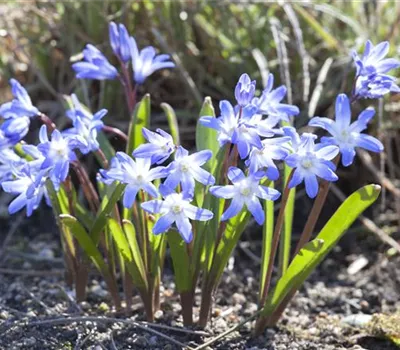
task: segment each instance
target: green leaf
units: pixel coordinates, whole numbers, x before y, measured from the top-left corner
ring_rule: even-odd
[[[215,286],[218,282],[224,270],[233,251],[236,246],[239,239],[246,226],[250,217],[250,213],[246,208],[237,215],[229,220],[223,233],[213,260],[210,271],[210,278],[209,282]]]
[[[79,244],[85,252],[87,256],[91,259],[94,264],[99,271],[106,275],[108,274],[108,270],[103,258],[100,252],[97,248],[95,244],[82,225],[78,222],[76,218],[70,215],[66,214],[60,214],[59,217],[61,224],[69,228],[71,233],[72,233]]]
[[[263,295],[265,280],[264,276],[266,275],[268,268],[270,257],[272,241],[274,228],[274,201],[266,200],[264,205],[265,215],[265,221],[263,227],[263,238],[262,255],[260,275],[260,285],[259,296]],[[273,182],[271,182],[270,187],[274,188]]]
[[[149,128],[150,122],[151,107],[150,100],[150,95],[146,94],[140,102],[136,104],[135,108],[133,112],[131,122],[129,127],[128,140],[126,148],[126,153],[130,156],[133,151],[136,148],[140,145],[147,142],[142,133],[142,127]]]
[[[189,271],[190,261],[187,250],[187,245],[177,231],[171,230],[167,234],[170,251],[173,263],[175,279],[176,284],[178,292],[183,292],[191,290],[191,282],[190,275]]]
[[[145,273],[141,259],[141,254],[134,256],[138,251],[137,246],[132,240],[136,239],[131,236],[129,242],[120,224],[116,220],[112,218],[108,218],[108,226],[110,230],[112,236],[120,253],[124,259],[125,267],[128,271],[132,277],[134,284],[139,288],[147,288],[147,282]],[[129,224],[125,224],[124,228],[126,227],[130,235],[133,233],[129,230],[134,226],[129,227]],[[131,250],[130,241],[134,245],[135,253]]]
[[[290,256],[291,247],[292,229],[293,218],[295,206],[295,202],[296,186],[295,188],[290,189],[284,213],[284,219],[279,249],[279,276],[282,276],[288,267]],[[284,164],[284,177],[282,194],[287,184],[288,179],[293,169]]]
[[[286,272],[278,282],[273,292],[266,301],[262,314],[263,316],[267,316],[277,308],[287,295],[293,295],[336,244],[345,232],[360,215],[366,209],[375,202],[379,195],[381,187],[377,185],[367,185],[355,192],[342,203],[342,204],[330,219],[315,239],[307,244],[294,258]],[[285,302],[290,301],[285,298]]]
[[[196,143],[197,151],[205,150],[207,149],[212,151],[213,155],[211,159],[204,165],[204,168],[213,173],[216,168],[217,154],[221,148],[218,142],[217,137],[217,131],[211,128],[206,127],[200,124],[198,120],[196,128]],[[215,117],[215,112],[213,107],[211,97],[206,97],[203,103],[200,113],[200,117],[206,116],[210,116]]]
[[[108,188],[106,194],[102,200],[100,207],[98,210],[95,220],[91,228],[89,233],[96,245],[98,244],[100,238],[100,234],[107,222],[107,217],[110,213],[117,202],[120,198],[126,186],[117,182],[115,182],[110,186]]]
[[[127,220],[123,220],[123,228],[131,250],[133,258],[137,267],[138,267],[140,274],[142,275],[144,280],[148,280],[146,278],[146,273],[142,256],[137,240],[135,227],[134,226],[131,221]]]
[[[165,103],[161,103],[161,107],[164,111],[167,117],[171,135],[173,139],[174,144],[176,145],[180,145],[179,128],[176,114],[174,110],[169,104]]]

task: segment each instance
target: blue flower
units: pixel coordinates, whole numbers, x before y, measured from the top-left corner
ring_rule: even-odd
[[[396,78],[388,75],[378,74],[377,75],[363,76],[359,76],[356,80],[354,95],[358,97],[373,99],[377,99],[382,97],[386,94],[391,92],[396,93],[400,93],[400,87],[396,85]]]
[[[215,181],[214,177],[208,172],[200,167],[212,157],[212,152],[208,150],[204,150],[190,155],[188,151],[182,147],[179,146],[175,154],[175,160],[166,168],[166,172],[168,175],[164,183],[164,185],[174,190],[180,182],[182,186],[182,191],[190,195],[194,195],[195,181],[196,180],[204,185],[213,185]]]
[[[259,198],[266,200],[276,200],[281,195],[277,190],[258,184],[264,175],[264,172],[251,173],[247,178],[239,168],[234,167],[230,167],[227,174],[229,179],[232,183],[232,185],[220,186],[213,186],[210,188],[210,192],[217,197],[228,199],[232,198],[231,204],[226,211],[222,214],[221,219],[223,221],[227,220],[237,215],[242,209],[245,204],[246,206],[253,216],[258,224],[262,225],[265,219],[264,211],[260,202]]]
[[[41,170],[47,169],[49,172],[49,176],[56,190],[58,191],[61,182],[65,181],[68,175],[70,162],[76,160],[76,156],[72,148],[73,148],[72,144],[73,138],[64,138],[59,130],[53,130],[51,137],[51,141],[48,139],[46,126],[43,125],[40,130],[39,135],[40,143],[37,147],[44,157],[45,158],[41,166]]]
[[[9,148],[5,148],[5,149],[0,150],[0,182],[7,180],[11,180],[13,177],[13,171],[20,168],[26,164],[27,162],[16,154],[13,149]]]
[[[249,76],[247,73],[241,75],[237,84],[235,88],[235,97],[239,105],[243,107],[249,104],[252,100],[255,94],[256,82],[254,79],[252,82]]]
[[[132,64],[134,75],[134,80],[137,84],[141,84],[152,74],[156,71],[161,69],[170,68],[174,68],[175,64],[171,61],[169,61],[170,57],[168,54],[164,54],[156,55],[155,47],[149,46],[144,48],[139,52],[135,39],[132,37],[130,37],[130,48],[131,52]]]
[[[97,48],[90,44],[87,44],[85,49],[83,51],[84,61],[75,63],[72,66],[76,73],[76,78],[81,79],[95,79],[99,80],[114,79],[118,76],[118,72],[116,68],[112,65],[111,65],[107,59]]]
[[[199,121],[203,126],[212,128],[218,131],[218,141],[221,146],[229,142],[237,145],[240,157],[243,159],[247,157],[252,146],[259,148],[263,147],[262,146],[257,127],[254,123],[251,122],[251,118],[254,114],[255,110],[253,106],[247,106],[244,108],[238,108],[235,110],[229,101],[223,99],[220,103],[221,116],[217,118],[210,116],[204,116],[199,119]]]
[[[97,112],[93,115],[88,109],[81,105],[76,95],[72,93],[71,98],[73,105],[71,109],[67,110],[66,114],[68,118],[69,118],[74,122],[78,118],[89,128],[96,128],[99,132],[104,126],[102,119],[108,112],[106,109],[102,109]]]
[[[37,209],[42,199],[46,192],[45,187],[46,175],[45,177],[46,171],[37,172],[37,169],[30,167],[28,163],[19,170],[14,170],[13,174],[16,178],[9,181],[5,181],[1,183],[3,190],[8,193],[16,194],[18,195],[10,204],[8,209],[10,214],[13,214],[25,207],[26,209],[28,218],[36,208]]]
[[[114,179],[108,176],[108,173],[110,170],[121,169],[121,165],[117,157],[113,157],[110,162],[110,164],[109,169],[101,169],[99,170],[99,174],[97,174],[97,179],[105,184],[109,186],[110,185],[115,181]]]
[[[285,97],[287,90],[285,86],[281,86],[273,90],[274,76],[271,74],[269,74],[268,80],[265,88],[262,93],[260,97],[253,99],[252,103],[258,108],[258,113],[274,117],[278,117],[280,120],[289,121],[289,117],[292,116],[298,115],[300,111],[297,106],[281,103],[282,99]]]
[[[295,169],[288,185],[291,189],[304,181],[307,195],[311,198],[313,198],[317,195],[319,187],[318,183],[317,176],[329,181],[335,181],[339,179],[334,172],[336,168],[334,164],[330,161],[338,154],[339,150],[337,146],[329,145],[322,147],[315,144],[316,135],[309,133],[302,134],[300,143],[295,152],[286,157],[285,161],[287,165]]]
[[[369,122],[373,117],[375,113],[374,109],[368,108],[361,112],[356,121],[351,124],[351,108],[349,99],[345,94],[341,94],[336,97],[335,116],[335,121],[327,118],[314,117],[310,120],[309,125],[323,128],[331,134],[331,137],[323,137],[321,140],[323,143],[337,145],[339,148],[342,155],[342,163],[344,166],[348,166],[352,164],[355,156],[355,148],[360,147],[373,152],[381,152],[384,148],[381,142],[377,139],[369,135],[360,133],[365,130]]]
[[[400,92],[400,88],[396,84],[396,78],[386,74],[391,70],[400,67],[400,61],[392,58],[385,58],[389,50],[389,42],[382,42],[375,46],[368,40],[366,44],[364,53],[360,59],[359,55],[354,51],[353,56],[356,66],[356,81],[354,94],[356,97],[371,98],[379,98],[390,92]]]
[[[0,128],[4,136],[9,139],[12,144],[16,144],[25,137],[29,130],[30,124],[30,118],[26,116],[19,117],[11,118],[5,120],[2,124]]]
[[[110,43],[113,51],[115,55],[121,59],[124,63],[128,62],[131,58],[129,35],[126,27],[122,24],[117,25],[116,23],[110,21],[109,27],[109,31]]]
[[[286,158],[289,154],[289,150],[284,146],[290,141],[290,137],[280,137],[278,138],[272,138],[263,140],[262,143],[263,147],[261,149],[253,148],[250,154],[249,158],[245,163],[249,168],[251,172],[256,172],[265,169],[265,173],[268,178],[273,181],[277,180],[279,177],[279,170],[273,160],[282,160]]]
[[[356,64],[357,71],[356,75],[369,76],[369,75],[382,74],[386,73],[400,66],[400,61],[392,58],[385,58],[389,51],[389,42],[385,41],[378,44],[375,47],[369,39],[366,43],[365,50],[361,59],[358,55],[357,52],[353,51],[353,58]]]
[[[151,131],[145,128],[142,128],[142,133],[143,135],[149,143],[140,145],[134,150],[133,155],[136,158],[151,158],[151,163],[154,164],[155,163],[160,164],[167,160],[172,153],[174,152],[175,148],[172,136],[161,129],[156,129],[157,133]]]
[[[152,200],[141,204],[141,206],[144,210],[153,214],[161,214],[161,216],[155,224],[153,228],[153,232],[155,235],[168,231],[171,227],[173,223],[175,223],[180,234],[186,243],[190,243],[193,237],[192,226],[189,220],[206,221],[213,218],[213,213],[206,209],[199,208],[190,204],[193,198],[185,196],[183,193],[169,193],[164,195],[164,200]]]
[[[152,183],[152,181],[159,178],[165,177],[165,167],[157,167],[150,170],[151,164],[150,158],[139,158],[134,160],[125,153],[121,152],[117,152],[116,157],[118,160],[117,167],[110,168],[105,174],[107,179],[111,179],[119,181],[127,185],[123,197],[123,205],[127,208],[131,208],[135,200],[137,194],[141,189],[148,193],[154,197],[158,196],[157,188]]]
[[[33,105],[31,100],[26,90],[18,81],[14,79],[10,79],[10,83],[14,100],[3,104],[0,107],[0,115],[6,119],[10,118],[27,117],[34,117],[40,113],[38,109]]]
[[[97,140],[98,132],[96,128],[98,124],[94,123],[88,126],[84,124],[82,120],[79,117],[74,120],[73,127],[62,132],[62,136],[72,139],[70,143],[72,148],[76,148],[80,150],[82,154],[87,154],[98,150],[100,146]]]

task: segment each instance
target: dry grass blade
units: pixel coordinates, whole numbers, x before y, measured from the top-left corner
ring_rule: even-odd
[[[400,189],[397,188],[385,175],[385,174],[380,171],[379,170],[373,163],[372,158],[369,153],[361,149],[357,149],[357,153],[360,159],[365,166],[372,174],[378,182],[396,197],[400,199]]]
[[[324,86],[325,81],[331,66],[333,62],[333,60],[330,56],[324,63],[319,73],[317,78],[316,85],[311,96],[310,103],[309,101],[308,116],[309,118],[313,117],[319,102]]]
[[[184,81],[187,85],[192,93],[199,107],[202,103],[202,96],[197,88],[195,83],[189,73],[185,68],[178,54],[168,45],[166,41],[161,34],[156,28],[152,28],[151,30],[156,39],[161,47],[163,51],[170,53],[171,56],[176,64],[176,66]]]
[[[283,8],[293,28],[293,30],[296,40],[298,50],[300,58],[302,63],[303,85],[303,102],[307,102],[309,97],[310,89],[310,74],[309,70],[310,58],[305,48],[303,37],[303,33],[297,17],[295,12],[290,4],[284,3]]]
[[[287,91],[287,100],[289,104],[292,104],[292,92],[290,76],[289,65],[289,61],[286,46],[282,37],[281,32],[281,26],[279,20],[274,17],[270,19],[270,25],[274,40],[276,44],[277,52],[279,63],[280,73],[282,82],[286,85]]]
[[[266,86],[269,74],[268,63],[266,56],[257,48],[255,48],[251,50],[252,55],[259,69],[263,86],[265,87]]]
[[[389,245],[399,253],[400,253],[400,244],[381,229],[371,220],[365,216],[361,215],[359,219],[365,228],[372,232],[381,240],[385,243]],[[346,198],[345,194],[335,185],[331,183],[331,188],[333,193],[343,202]]]

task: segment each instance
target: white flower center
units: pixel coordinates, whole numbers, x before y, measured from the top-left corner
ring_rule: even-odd
[[[173,213],[178,214],[182,211],[182,207],[179,205],[173,205],[171,209],[172,209]]]
[[[313,165],[313,164],[312,160],[308,159],[303,159],[305,160],[302,160],[301,164],[303,168],[308,169],[312,167]]]
[[[245,187],[240,189],[240,193],[244,196],[249,196],[251,193],[251,189],[249,187]]]
[[[186,162],[182,162],[184,163],[181,163],[180,168],[182,172],[188,172],[190,168],[190,167]]]

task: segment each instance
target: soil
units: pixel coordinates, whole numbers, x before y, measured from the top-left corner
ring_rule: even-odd
[[[139,300],[134,301],[134,312],[129,318],[114,313],[107,293],[100,277],[93,273],[88,288],[88,301],[78,305],[74,300],[72,291],[65,285],[63,277],[63,264],[55,225],[49,219],[51,211],[34,214],[33,219],[23,219],[15,232],[10,231],[10,220],[1,221],[0,252],[2,248],[1,240],[7,240],[0,258],[0,349],[97,349],[179,349],[183,348],[168,340],[131,325],[114,322],[106,324],[95,322],[52,324],[34,324],[34,322],[64,317],[99,316],[117,317],[142,322],[145,316]],[[393,313],[400,309],[400,256],[388,256],[386,248],[380,244],[373,235],[358,231],[347,233],[346,244],[337,247],[312,275],[288,307],[277,327],[267,329],[261,337],[255,338],[251,336],[252,324],[248,323],[238,330],[206,349],[266,349],[270,350],[299,349],[315,350],[326,349],[398,349],[389,339],[378,337],[366,329],[354,325],[354,321],[375,313]],[[258,270],[259,242],[256,234],[247,233],[243,238],[241,247],[236,250],[215,296],[212,319],[206,331],[209,335],[188,334],[165,329],[153,329],[193,348],[214,337],[257,311]],[[167,263],[162,294],[161,310],[156,313],[156,323],[176,327],[181,326],[179,299],[173,293],[174,285],[171,272]],[[349,266],[360,257],[367,260],[367,265],[356,273],[349,273]],[[194,311],[198,312],[199,299]]]

